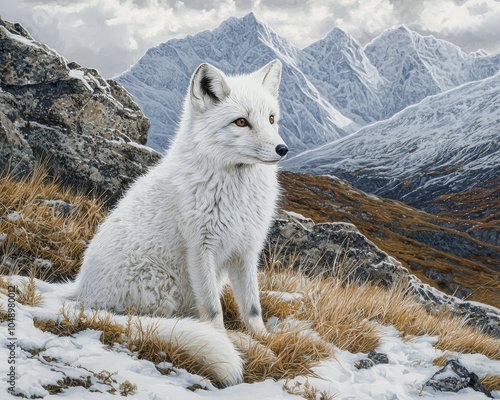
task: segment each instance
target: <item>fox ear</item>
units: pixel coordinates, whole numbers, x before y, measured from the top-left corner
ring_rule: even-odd
[[[279,59],[275,59],[260,69],[256,73],[262,80],[262,84],[273,96],[278,97],[279,87],[281,79],[282,65]]]
[[[190,85],[190,98],[194,109],[199,112],[204,112],[204,111],[228,97],[230,93],[230,89],[226,81],[224,73],[208,63],[202,63],[197,69],[193,75]]]

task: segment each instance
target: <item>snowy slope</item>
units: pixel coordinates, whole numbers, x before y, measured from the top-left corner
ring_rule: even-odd
[[[185,400],[196,399],[245,400],[266,399],[271,400],[300,398],[283,391],[284,381],[269,380],[252,384],[243,384],[220,390],[201,377],[190,374],[167,363],[157,366],[163,368],[173,368],[170,374],[162,375],[152,362],[139,359],[132,353],[117,344],[111,349],[99,340],[100,331],[86,330],[70,336],[61,337],[40,330],[33,325],[33,317],[57,320],[59,311],[64,301],[50,284],[37,281],[37,288],[43,292],[44,302],[41,306],[31,307],[16,303],[16,314],[15,341],[16,347],[16,384],[15,393],[24,397],[55,399],[61,398],[78,400],[91,399],[116,399],[122,383],[128,381],[137,388],[128,398],[140,400]],[[296,382],[303,383],[307,381],[316,388],[337,399],[378,400],[431,398],[465,400],[488,399],[485,395],[468,388],[455,393],[437,392],[423,384],[440,368],[433,365],[432,360],[442,355],[442,351],[435,348],[436,338],[422,335],[406,342],[402,340],[398,331],[391,326],[382,328],[385,334],[377,351],[386,353],[390,364],[380,364],[365,370],[357,370],[354,364],[367,354],[337,350],[333,359],[321,363],[314,371],[319,377],[298,377],[288,382],[288,387],[293,387]],[[467,368],[474,371],[481,378],[487,374],[500,375],[500,363],[478,354],[460,354],[460,362]],[[6,361],[10,355],[7,322],[1,322],[0,327],[0,356],[4,362],[0,363],[0,375],[5,388],[7,384],[9,365]],[[67,383],[62,393],[49,394],[47,388],[57,388],[63,381]],[[78,311],[81,305],[66,301],[66,308]],[[12,283],[19,285],[27,278],[13,277]],[[0,293],[0,302],[6,309],[7,297]],[[493,397],[500,400],[500,392],[494,391]]]
[[[388,117],[410,105],[420,101],[427,96],[443,92],[470,81],[483,79],[492,75],[500,70],[500,55],[490,56],[482,52],[466,54],[458,47],[448,42],[437,39],[432,36],[423,36],[403,26],[385,31],[365,46],[365,54],[381,75],[388,83],[382,94],[386,108],[384,118]]]
[[[352,121],[344,116],[322,97],[314,86],[297,67],[296,60],[299,50],[257,20],[253,14],[249,14],[242,19],[230,18],[213,31],[206,31],[178,40],[171,40],[151,49],[128,71],[117,78],[133,95],[151,121],[151,127],[148,144],[156,149],[164,149],[175,132],[191,74],[200,63],[209,62],[229,74],[240,74],[254,71],[273,59],[280,58],[284,66],[280,96],[282,114],[280,131],[292,155],[343,136],[348,132],[352,132]]]
[[[463,191],[498,178],[500,174],[500,144],[499,140],[500,122],[500,74],[484,80],[466,84],[447,92],[427,98],[417,105],[411,106],[389,119],[366,127],[351,135],[285,161],[282,165],[284,169],[321,174],[333,174],[344,178],[365,191],[400,200],[414,206],[425,200],[442,194]]]

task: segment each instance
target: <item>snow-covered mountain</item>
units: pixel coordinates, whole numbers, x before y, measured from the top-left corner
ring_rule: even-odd
[[[428,97],[418,104],[409,107],[389,119],[363,128],[356,133],[315,149],[310,150],[290,159],[282,164],[285,169],[318,174],[333,174],[346,179],[364,191],[400,200],[417,207],[442,194],[465,191],[479,185],[493,184],[500,175],[500,144],[499,140],[500,122],[500,73],[484,80],[468,83],[447,92]]]
[[[230,18],[213,31],[206,31],[181,39],[174,39],[151,49],[129,70],[116,79],[131,92],[151,121],[151,127],[148,144],[157,150],[166,148],[176,129],[191,74],[200,63],[209,62],[229,74],[238,74],[254,71],[273,59],[278,58],[283,62],[283,73],[280,94],[282,114],[280,129],[282,136],[290,148],[290,153],[294,154],[341,137],[352,131],[352,121],[344,116],[322,97],[318,91],[296,64],[297,54],[301,51],[257,20],[252,13],[241,19]]]
[[[181,39],[171,40],[149,50],[134,66],[117,78],[134,96],[151,122],[148,144],[158,150],[167,148],[171,137],[175,134],[190,76],[200,62],[209,62],[229,74],[247,73],[256,69],[275,58],[280,58],[284,67],[280,96],[282,111],[281,132],[290,149],[291,156],[343,137],[366,125],[388,118],[408,106],[417,103],[428,96],[438,94],[470,81],[479,80],[491,76],[500,70],[500,55],[490,56],[481,51],[467,54],[454,45],[430,36],[422,36],[404,27],[389,29],[363,48],[347,33],[335,27],[322,39],[303,49],[294,46],[260,22],[251,13],[242,18],[230,18],[212,31],[206,31]]]
[[[385,105],[385,115],[381,116],[386,119],[408,106],[416,103],[428,96],[446,91],[470,81],[483,79],[492,75],[499,71],[500,63],[500,54],[490,56],[483,52],[465,53],[458,47],[446,41],[437,39],[432,36],[423,36],[403,26],[386,31],[371,41],[365,48],[364,52],[373,65],[387,82],[381,95]]]

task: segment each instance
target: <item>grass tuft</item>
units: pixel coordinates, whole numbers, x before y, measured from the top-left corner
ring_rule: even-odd
[[[305,382],[294,382],[293,385],[288,381],[283,385],[283,389],[288,393],[293,395],[300,396],[308,400],[333,400],[335,397],[335,395],[330,395],[325,391],[320,391],[312,385],[306,380]]]
[[[24,305],[33,306],[31,307],[41,305],[43,301],[43,297],[42,293],[36,290],[35,276],[33,272],[30,276],[30,279],[24,282],[21,287],[20,292],[17,297],[17,301]]]

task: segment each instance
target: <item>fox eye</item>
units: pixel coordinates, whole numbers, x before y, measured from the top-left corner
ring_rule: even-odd
[[[274,115],[270,115],[269,120],[269,121],[272,125],[273,123],[274,125],[275,119]]]
[[[244,118],[239,118],[234,121],[234,123],[239,127],[244,127],[249,126],[249,125],[248,121]]]

